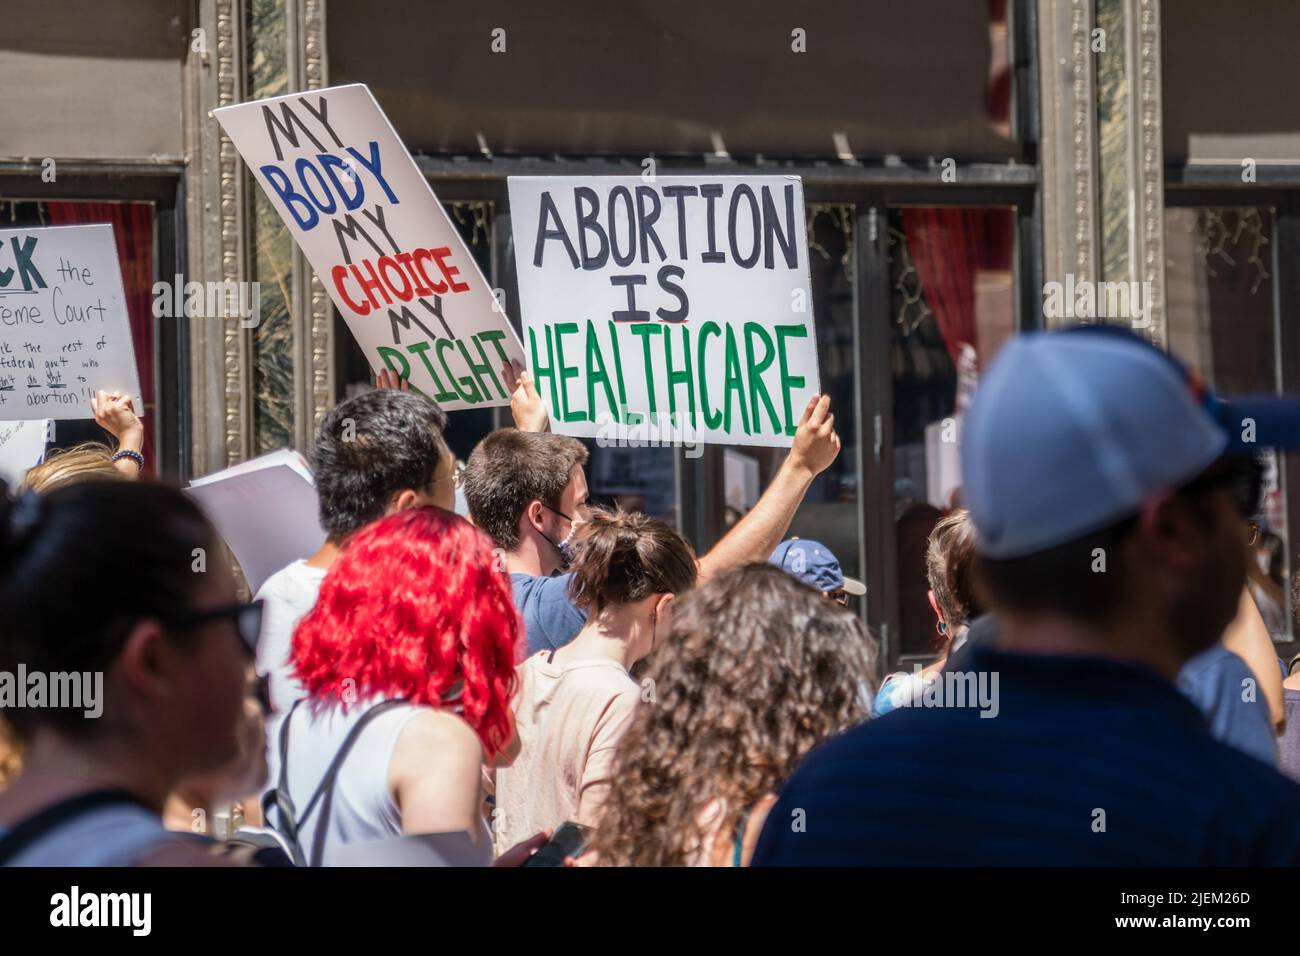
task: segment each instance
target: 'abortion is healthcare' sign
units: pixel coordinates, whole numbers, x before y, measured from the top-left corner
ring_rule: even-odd
[[[745,445],[789,446],[809,397],[820,391],[801,180],[788,176],[711,177],[512,177],[507,181],[528,363],[557,432],[630,444],[638,437],[689,444],[699,441]]]

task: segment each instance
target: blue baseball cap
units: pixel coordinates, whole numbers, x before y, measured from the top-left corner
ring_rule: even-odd
[[[1300,448],[1300,399],[1269,394],[1230,400],[1215,395],[1181,363],[1124,327],[1097,325],[1059,331],[1022,334],[1008,343],[982,379],[964,419],[960,438],[964,504],[969,508],[982,552],[995,559],[1022,558],[1074,540],[1132,515],[1151,494],[1185,484],[1224,454],[1258,454],[1262,448]]]
[[[839,561],[830,549],[819,542],[809,539],[793,538],[780,543],[769,558],[769,563],[777,566],[817,590],[828,593],[840,590],[852,595],[860,596],[866,594],[866,586],[862,582],[844,575]]]

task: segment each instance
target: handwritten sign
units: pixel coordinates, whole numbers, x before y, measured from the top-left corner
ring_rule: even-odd
[[[291,231],[376,371],[387,367],[409,378],[412,385],[448,410],[509,404],[509,397],[500,370],[508,360],[524,361],[520,343],[470,252],[367,87],[359,84],[279,97],[218,109],[214,114]]]
[[[819,390],[802,188],[797,176],[749,177],[511,177],[508,181],[516,262],[529,365],[557,432],[621,445],[708,442],[747,445],[789,446],[807,400]]]
[[[118,258],[111,224],[0,230],[0,421],[18,421],[40,417],[60,420],[94,418],[90,402],[97,390],[119,391],[132,396],[138,415],[144,413]]]
[[[49,436],[49,420],[0,421],[0,476],[8,485],[11,492],[22,482],[27,470],[41,462]]]

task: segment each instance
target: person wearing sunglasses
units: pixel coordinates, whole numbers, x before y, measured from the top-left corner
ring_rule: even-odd
[[[263,621],[263,602],[255,601],[248,604],[238,604],[204,613],[207,619],[228,616],[232,618],[248,651],[246,692],[239,727],[239,752],[230,762],[213,772],[201,774],[183,781],[167,802],[164,818],[165,826],[175,831],[225,837],[250,816],[255,825],[261,818],[257,798],[267,782],[266,719],[272,712],[268,679],[256,674],[254,663]],[[233,807],[232,818],[226,832],[218,833],[216,813]]]
[[[945,671],[943,693],[854,729],[811,754],[782,791],[754,852],[757,865],[1155,866],[1300,864],[1300,788],[1262,761],[1214,738],[1202,713],[1176,687],[1183,665],[1214,645],[1237,614],[1246,579],[1246,527],[1259,503],[1254,458],[1262,448],[1300,448],[1300,400],[1275,396],[1227,401],[1210,393],[1177,361],[1123,328],[1089,329],[1023,334],[1008,342],[983,377],[961,427],[962,495],[976,529],[975,588],[998,623],[996,640],[971,650],[962,673]],[[795,808],[816,825],[795,833],[788,823]]]
[[[42,497],[28,492],[14,502],[0,495],[0,605],[6,610],[0,631],[0,675],[43,673],[52,689],[59,674],[95,688],[93,706],[24,706],[0,695],[3,716],[24,746],[22,769],[0,795],[0,865],[39,866],[209,865],[217,861],[192,839],[167,832],[161,820],[164,803],[183,783],[231,766],[249,746],[239,738],[261,609],[237,604],[234,578],[220,555],[217,535],[193,502],[177,490],[142,482],[101,481],[60,488]]]

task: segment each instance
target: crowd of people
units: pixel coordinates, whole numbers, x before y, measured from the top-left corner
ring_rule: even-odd
[[[1300,447],[1300,411],[1284,397],[1233,403],[1211,394],[1173,358],[1124,330],[1095,327],[1020,336],[1007,345],[982,380],[961,428],[962,503],[933,527],[925,558],[937,653],[929,665],[878,679],[879,650],[852,598],[863,591],[822,543],[786,536],[808,488],[841,452],[827,396],[808,402],[786,458],[755,505],[702,555],[666,522],[589,503],[584,444],[553,432],[528,372],[507,368],[515,426],[486,435],[461,466],[446,444],[447,415],[390,374],[323,417],[310,455],[325,543],[282,569],[245,602],[215,529],[183,491],[137,477],[139,457],[87,445],[52,455],[0,502],[0,671],[100,676],[102,713],[14,705],[0,710],[0,863],[8,865],[522,865],[566,834],[558,859],[569,866],[915,865],[920,864],[1238,865],[1300,863],[1300,685],[1285,673],[1248,581],[1262,481],[1260,449]],[[98,395],[94,412],[122,449],[138,448],[140,425],[123,395]]]

